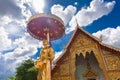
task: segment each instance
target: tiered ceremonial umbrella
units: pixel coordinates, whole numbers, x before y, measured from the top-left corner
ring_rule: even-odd
[[[27,30],[31,36],[39,40],[42,40],[47,39],[51,41],[54,40],[61,38],[64,33],[65,33],[65,29],[63,21],[58,17],[52,14],[48,14],[42,13],[41,14],[37,14],[33,16],[29,19],[29,21],[27,25]]]

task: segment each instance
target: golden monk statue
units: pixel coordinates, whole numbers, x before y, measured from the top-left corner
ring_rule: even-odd
[[[48,46],[49,44],[47,40],[43,40],[43,44],[44,48],[42,49],[40,53],[41,53],[41,54],[40,58],[35,61],[35,67],[38,68],[38,73],[37,80],[51,80],[51,63],[54,58],[54,54],[53,49],[51,46]]]

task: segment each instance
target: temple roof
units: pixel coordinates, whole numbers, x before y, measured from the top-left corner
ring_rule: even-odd
[[[63,53],[55,60],[55,64],[56,63],[66,54],[67,49],[68,49],[75,38],[77,34],[78,36],[79,32],[81,32],[85,34],[90,38],[98,43],[102,49],[105,49],[116,53],[120,54],[120,49],[112,46],[104,43],[98,38],[89,33],[82,28],[78,26],[77,26],[71,38],[68,43],[65,47],[65,49]]]

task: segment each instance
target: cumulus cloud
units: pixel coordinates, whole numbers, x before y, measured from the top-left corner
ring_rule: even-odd
[[[45,1],[44,3],[45,0],[33,0],[32,4],[34,7],[32,8],[34,8],[36,12],[42,13],[45,5]]]
[[[8,16],[4,16],[0,18],[0,27],[2,27],[12,21]]]
[[[9,73],[7,73],[10,69],[8,70],[9,67],[6,67],[10,65],[7,65],[6,61],[5,61],[5,58],[3,57],[2,53],[0,53],[0,67],[2,67],[2,68],[0,68],[0,78],[1,80],[3,79],[3,75],[4,77],[7,77],[8,75],[11,75]],[[6,73],[6,75],[4,75],[3,73]],[[6,66],[5,65],[6,65]],[[7,75],[7,76],[6,76]]]
[[[15,68],[23,61],[30,58],[32,56],[36,54],[37,52],[37,48],[43,47],[42,46],[42,45],[41,41],[37,40],[33,38],[27,33],[23,36],[23,37],[15,39],[15,41],[11,42],[13,43],[9,45],[12,47],[13,47],[15,48],[11,51],[7,51],[3,54],[2,52],[0,55],[0,61],[2,61],[0,65],[0,70],[4,71],[1,73],[0,74],[0,79],[2,79],[6,77],[10,77],[8,76],[15,74]],[[6,44],[7,45],[9,44],[6,42],[0,42],[2,46],[6,48]],[[9,71],[9,73],[5,74],[3,73],[7,73],[5,72]],[[5,50],[8,50],[6,49],[3,50],[3,48],[2,48],[3,52]],[[8,41],[9,43],[9,40]]]
[[[29,14],[34,12],[35,13],[39,13],[37,12],[42,13],[43,12],[45,1],[43,0],[0,0],[0,5],[1,5],[0,9],[1,13],[0,11],[0,17],[7,15],[8,16],[14,18],[20,19],[25,17],[24,13]]]
[[[0,44],[1,48],[0,46],[0,52],[3,52],[1,51],[6,50],[10,48],[12,43],[11,39],[9,39],[7,31],[6,33],[5,30],[3,27],[0,27]]]
[[[89,7],[85,8],[83,8],[75,15],[77,16],[75,16],[78,22],[79,26],[86,26],[92,23],[93,23],[93,21],[97,20],[105,15],[108,15],[112,10],[115,4],[115,1],[109,2],[104,2],[104,0],[92,0],[92,2],[91,2]]]
[[[58,4],[57,5],[53,5],[51,8],[51,13],[56,15],[62,19],[65,25],[70,21],[72,17],[75,13],[76,11],[76,7],[75,7],[71,5],[67,6],[64,10],[64,7]]]
[[[78,23],[77,22],[77,18],[76,20],[75,16],[73,16],[69,23],[70,28],[69,26],[66,30],[66,34],[70,33],[71,31],[75,30],[76,27]]]
[[[0,17],[6,15],[7,15],[11,16],[15,18],[18,17],[16,18],[21,17],[22,14],[21,11],[20,7],[16,5],[18,4],[15,3],[15,0],[0,0],[0,5],[1,5],[0,9],[1,13],[0,11]]]
[[[81,28],[82,27],[89,25],[95,21],[96,20],[97,20],[102,17],[109,14],[112,10],[114,8],[115,2],[115,1],[110,2],[106,2],[103,0],[92,0],[90,4],[91,5],[85,8],[84,6],[79,12],[78,10],[78,12],[71,20],[69,24],[70,26],[70,28],[68,28],[67,33],[71,32],[72,31],[76,28],[73,27],[76,27],[76,20],[78,24]]]
[[[15,59],[7,59],[7,61],[2,53],[0,53],[0,68],[1,66],[0,71],[0,80],[4,80],[2,79],[9,77],[11,75],[15,74],[15,69],[16,65],[19,65],[17,64]],[[22,60],[21,59],[21,61],[22,61]]]
[[[42,44],[41,41],[37,40],[31,37],[30,35],[27,34],[24,37],[17,39],[13,43],[14,45],[17,45],[17,48],[14,50],[14,53],[18,54],[18,55],[16,55],[16,57],[27,55],[26,56],[31,56],[32,55],[34,55],[37,52],[37,48],[42,47]],[[20,55],[19,55],[20,54]]]
[[[100,37],[100,35],[102,35],[102,39],[104,43],[112,45],[116,47],[120,48],[120,37],[117,36],[120,36],[119,32],[120,34],[120,26],[119,26],[115,28],[107,28],[92,34],[95,36]]]
[[[17,66],[23,61],[30,58],[31,56],[35,55],[38,50],[37,49],[42,47],[41,41],[39,41],[33,38],[27,33],[26,32],[26,23],[28,20],[30,16],[39,12],[42,13],[44,8],[44,5],[39,5],[38,7],[38,4],[43,4],[44,2],[44,0],[36,0],[38,1],[30,0],[0,0],[0,6],[1,4],[0,11],[0,30],[0,49],[0,80],[4,80],[2,79],[9,77],[11,75],[15,74],[15,70],[16,66]]]

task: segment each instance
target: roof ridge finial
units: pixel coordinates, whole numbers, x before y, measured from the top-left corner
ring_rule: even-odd
[[[99,37],[100,41],[101,43],[103,39],[102,33]]]
[[[76,18],[74,16],[75,20],[75,21],[77,25],[75,26],[79,27],[78,23]]]

